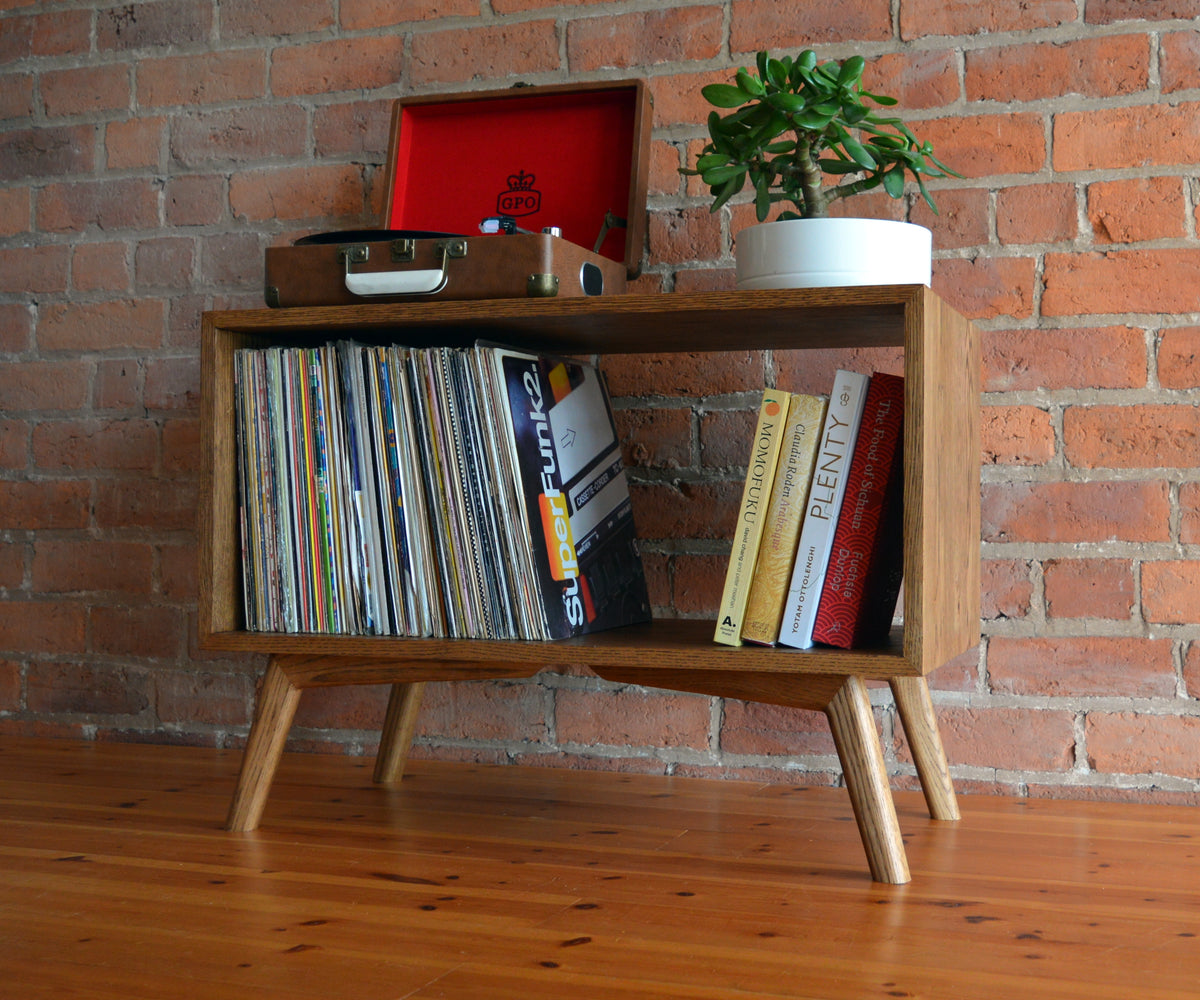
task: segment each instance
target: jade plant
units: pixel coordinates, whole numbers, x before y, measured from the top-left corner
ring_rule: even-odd
[[[861,89],[865,60],[860,56],[820,64],[813,50],[805,50],[796,57],[771,58],[766,51],[757,53],[757,74],[740,67],[732,83],[715,83],[702,88],[701,94],[715,108],[708,118],[709,142],[704,146],[694,169],[684,168],[681,173],[700,176],[712,191],[714,213],[750,183],[759,223],[765,221],[774,203],[785,202],[795,207],[779,213],[778,219],[826,217],[833,202],[880,187],[893,198],[901,198],[909,175],[915,180],[923,197],[936,214],[937,208],[924,180],[959,175],[935,158],[930,142],[921,142],[899,118],[882,116],[866,102],[882,107],[895,106],[897,99]]]

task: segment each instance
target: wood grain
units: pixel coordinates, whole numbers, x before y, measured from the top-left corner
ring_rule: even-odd
[[[224,750],[5,738],[0,739],[0,982],[5,996],[29,997],[317,1000],[384,998],[611,1000],[919,997],[940,1000],[985,997],[1047,1000],[1193,1000],[1200,969],[1200,813],[1195,808],[962,796],[960,824],[933,822],[917,792],[896,796],[914,881],[893,887],[869,880],[845,790],[742,782],[412,761],[398,787],[375,786],[367,758],[284,754],[263,829],[231,837],[220,825],[240,755]]]

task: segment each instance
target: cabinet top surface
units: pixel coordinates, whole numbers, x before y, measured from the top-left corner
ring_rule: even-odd
[[[250,335],[325,336],[335,334],[386,335],[388,331],[403,328],[408,336],[422,332],[436,341],[517,336],[523,344],[562,350],[632,353],[652,351],[725,350],[841,345],[849,347],[903,345],[906,322],[923,321],[933,305],[942,306],[936,294],[921,284],[680,294],[672,293],[569,298],[473,300],[374,303],[348,306],[208,312],[204,317],[205,329]]]

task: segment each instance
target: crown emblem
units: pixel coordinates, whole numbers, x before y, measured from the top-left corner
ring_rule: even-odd
[[[540,192],[533,187],[537,177],[533,174],[521,170],[507,177],[508,189],[500,193],[497,199],[497,212],[502,215],[517,217],[533,215],[540,209]]]

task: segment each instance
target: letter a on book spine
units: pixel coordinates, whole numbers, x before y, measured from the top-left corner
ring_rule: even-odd
[[[780,644],[803,649],[811,648],[815,617],[829,558],[833,535],[844,495],[847,473],[861,419],[869,379],[867,375],[840,370],[836,374],[823,428],[784,612],[779,639]]]
[[[734,536],[714,639],[720,644],[741,645],[741,627],[762,532],[762,527],[780,450],[790,397],[789,392],[767,389],[764,394],[754,435],[746,478]]]

